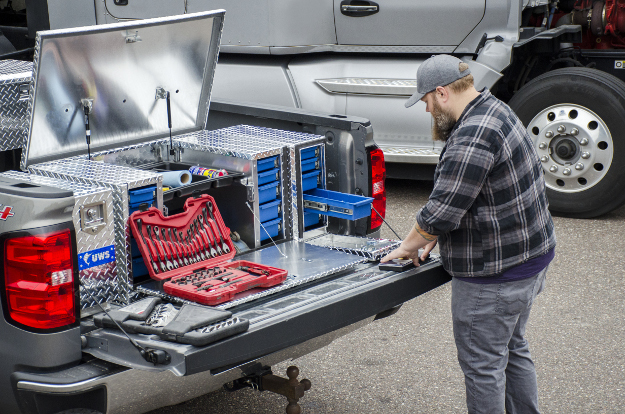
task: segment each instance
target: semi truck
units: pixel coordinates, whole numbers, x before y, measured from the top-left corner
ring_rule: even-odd
[[[316,379],[299,380],[297,366],[290,367],[283,378],[270,367],[319,349],[339,337],[397,312],[404,302],[444,284],[450,279],[435,255],[418,267],[403,271],[379,270],[377,261],[400,242],[378,238],[385,211],[384,158],[374,141],[371,122],[359,117],[266,104],[252,104],[210,97],[224,22],[225,10],[191,13],[181,15],[54,30],[38,30],[31,46],[6,53],[0,67],[2,158],[0,181],[0,412],[10,414],[86,414],[141,413],[182,402],[226,386],[231,392],[246,387],[285,395],[289,414],[301,412],[298,402]],[[181,183],[164,184],[164,173],[174,171]],[[14,60],[23,53],[32,53],[33,60]],[[220,174],[200,175],[198,168],[207,168]],[[193,170],[192,181],[179,179]]]
[[[320,111],[340,116],[354,115],[369,119],[375,127],[376,141],[385,155],[388,177],[430,179],[443,144],[432,140],[430,117],[420,103],[410,111],[402,103],[415,91],[417,67],[432,54],[449,53],[468,62],[478,88],[487,88],[510,105],[527,127],[543,163],[551,210],[562,215],[581,218],[601,216],[625,203],[622,130],[625,65],[625,11],[620,0],[530,0],[406,1],[328,0],[317,2],[296,2],[285,0],[246,1],[204,0],[117,0],[87,1],[32,0],[27,3],[14,0],[2,10],[5,52],[27,51],[36,30],[100,24],[192,12],[218,7],[229,10],[214,85],[214,97]]]

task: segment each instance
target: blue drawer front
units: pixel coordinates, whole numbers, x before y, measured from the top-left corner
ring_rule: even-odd
[[[129,193],[129,204],[134,204],[143,202],[147,202],[151,203],[154,201],[155,195],[156,186],[151,186],[135,189],[129,190],[128,195]]]
[[[261,173],[258,173],[258,186],[262,185],[275,181],[279,181],[280,177],[279,169],[275,168]]]
[[[148,208],[153,206],[153,204],[154,200],[151,200],[147,201],[143,201],[135,203],[130,203],[129,206],[129,215],[133,213],[134,212],[139,210],[141,205],[143,204],[147,204]]]
[[[304,227],[306,228],[315,225],[319,224],[320,220],[319,213],[304,213]]]
[[[143,258],[139,257],[132,260],[132,267],[133,277],[143,276],[148,274],[148,271]]]
[[[259,206],[259,218],[261,222],[268,221],[279,217],[280,212],[281,208],[281,200],[275,200],[275,201],[263,204]]]
[[[301,169],[303,173],[304,173],[317,169],[319,169],[319,158],[317,157],[313,157],[313,158],[302,160],[301,165]]]
[[[315,212],[315,213],[344,219],[354,220],[369,216],[371,213],[371,205],[373,198],[319,189],[312,189],[303,194],[304,204],[304,212],[309,213]],[[306,201],[316,203],[314,207],[306,205]]]
[[[307,148],[301,150],[301,160],[302,160],[320,156],[320,149],[319,145],[314,147]]]
[[[280,198],[280,190],[278,182],[274,182],[269,184],[259,187],[259,204],[263,204]]]
[[[262,223],[261,229],[260,236],[261,241],[268,239],[270,237],[274,238],[279,235],[281,229],[281,225],[282,219],[277,219]]]
[[[321,172],[317,170],[310,173],[303,174],[302,177],[302,191],[307,191],[312,189],[317,188],[318,184],[319,183],[318,178]]]
[[[265,158],[257,161],[257,171],[260,172],[279,167],[279,156],[275,156],[273,157]]]

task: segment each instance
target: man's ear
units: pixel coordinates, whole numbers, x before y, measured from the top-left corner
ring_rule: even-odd
[[[444,87],[438,86],[435,91],[436,99],[442,103],[447,103],[449,99],[449,93]]]

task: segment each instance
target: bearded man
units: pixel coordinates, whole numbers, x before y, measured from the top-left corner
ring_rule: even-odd
[[[409,258],[418,266],[419,249],[423,248],[421,259],[425,259],[438,241],[443,268],[453,277],[451,298],[453,329],[459,362],[465,376],[466,398],[469,413],[539,413],[536,373],[525,335],[525,329],[534,299],[543,289],[547,268],[554,256],[556,243],[553,222],[549,212],[541,163],[530,138],[520,120],[507,105],[496,98],[487,89],[477,92],[467,63],[448,55],[437,55],[425,61],[417,70],[417,92],[405,103],[408,108],[422,99],[434,119],[433,138],[445,141],[435,173],[433,190],[426,205],[418,211],[415,226],[398,248],[382,259],[382,263],[397,258]]]

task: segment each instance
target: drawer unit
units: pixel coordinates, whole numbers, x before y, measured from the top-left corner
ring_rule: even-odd
[[[278,218],[279,219],[272,220],[264,223],[261,227],[261,241],[269,240],[269,237],[274,238],[278,236],[282,230],[282,220]]]
[[[280,178],[279,168],[275,168],[273,169],[258,173],[258,186],[274,182],[279,182]]]
[[[319,170],[320,168],[320,162],[319,157],[315,157],[307,159],[302,159],[301,163],[302,173],[306,173],[309,172],[313,170]]]
[[[262,237],[262,221],[281,219],[280,235],[284,235],[284,229],[289,227],[284,222],[290,195],[286,190],[289,176],[287,148],[281,144],[239,134],[227,133],[222,130],[203,131],[182,135],[174,138],[175,146],[180,147],[181,160],[205,163],[215,167],[238,172],[244,175],[233,185],[235,192],[232,188],[208,192],[216,200],[227,226],[240,235],[242,240],[251,247],[260,247],[268,237]]]
[[[238,125],[214,131],[222,134],[240,138],[252,139],[261,142],[272,143],[285,146],[287,150],[289,173],[289,177],[283,176],[283,194],[290,193],[284,205],[285,223],[284,230],[290,232],[289,238],[304,239],[304,228],[303,191],[318,188],[325,188],[324,152],[325,148],[325,140],[323,136],[306,133],[287,131],[244,125]],[[319,222],[320,227],[325,223]]]
[[[367,217],[371,214],[371,205],[373,198],[354,195],[319,189],[308,190],[304,195],[304,211],[307,213],[315,213],[340,218],[355,220],[360,218]]]
[[[282,204],[281,200],[277,200],[262,204],[259,207],[260,212],[259,215],[259,221],[264,222],[275,219],[281,216],[281,210],[282,212],[281,204]]]

